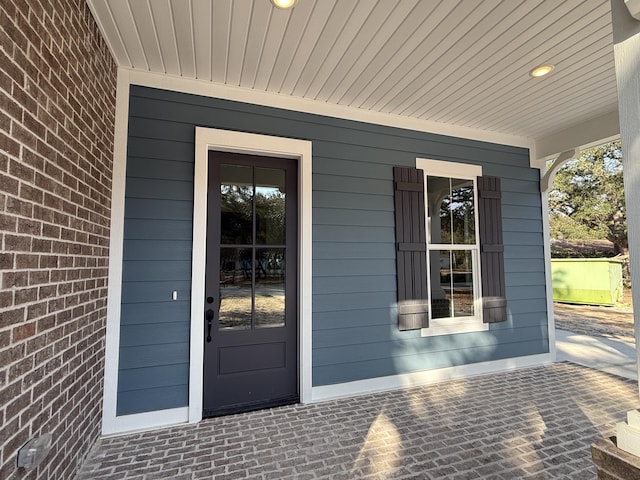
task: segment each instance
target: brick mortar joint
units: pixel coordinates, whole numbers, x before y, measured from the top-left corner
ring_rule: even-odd
[[[61,186],[65,189],[78,195],[83,199],[87,199],[93,202],[98,202],[105,199],[103,198],[94,198],[89,195],[81,193],[48,174],[43,170],[37,169],[29,165],[26,166],[34,172],[43,175],[47,179]],[[4,172],[3,175],[11,179],[19,182],[19,184],[28,186],[38,190],[49,194],[54,198],[69,202],[70,200],[52,192],[51,190],[46,190],[35,182],[28,181],[9,172]],[[92,192],[94,192],[100,197],[107,197],[102,193],[87,183],[76,177],[74,177],[80,184]],[[110,192],[110,180],[108,185],[105,183],[98,183]],[[22,197],[9,194],[6,195],[22,200]],[[71,173],[65,170],[62,170],[64,175],[71,175]],[[11,156],[12,161],[20,162],[22,161]],[[27,148],[19,142],[23,148]],[[83,170],[84,174],[89,172]],[[100,175],[103,176],[106,178],[106,175]],[[100,215],[96,212],[93,213]],[[81,206],[85,205],[77,205]]]

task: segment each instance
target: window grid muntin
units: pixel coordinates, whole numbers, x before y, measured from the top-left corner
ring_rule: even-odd
[[[447,250],[472,251],[473,289],[473,302],[475,315],[464,317],[450,317],[432,318],[433,308],[429,308],[429,318],[431,327],[435,327],[439,323],[444,323],[453,321],[467,323],[481,321],[480,282],[479,242],[478,203],[477,181],[476,176],[464,175],[448,172],[428,169],[424,169],[424,188],[426,223],[428,229],[426,242],[427,286],[430,305],[432,305],[431,257],[430,251]],[[431,242],[431,218],[435,215],[431,214],[431,206],[429,202],[428,177],[440,177],[452,179],[471,180],[473,184],[474,230],[475,244],[436,243]],[[434,216],[440,221],[439,212]]]

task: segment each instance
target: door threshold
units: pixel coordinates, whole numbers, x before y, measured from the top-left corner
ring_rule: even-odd
[[[297,395],[292,396],[282,397],[266,401],[252,402],[235,405],[206,409],[203,410],[203,418],[207,418],[224,416],[271,408],[294,404],[299,403],[299,396]]]

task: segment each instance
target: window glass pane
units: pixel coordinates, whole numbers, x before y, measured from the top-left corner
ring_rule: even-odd
[[[473,279],[473,254],[471,250],[433,250],[429,252],[430,257],[431,313],[431,318],[449,318],[474,316]]]
[[[430,283],[431,315],[431,319],[451,317],[450,290],[450,269],[451,250],[432,250],[429,252],[430,260]]]
[[[472,252],[467,250],[461,251],[452,251],[451,289],[449,297],[452,303],[453,317],[459,317],[474,316],[473,287],[473,275]]]
[[[279,245],[283,245],[285,241],[285,171],[280,169],[260,168],[255,168],[256,194],[256,244]]]
[[[472,180],[451,179],[452,185],[451,195],[449,201],[448,209],[450,213],[451,235],[451,244],[475,244],[474,197],[473,184]]]
[[[238,248],[221,248],[220,259],[220,297],[219,330],[242,330],[251,328],[252,310],[252,249]]]
[[[429,242],[435,244],[475,244],[474,197],[473,180],[431,176],[427,176],[427,191],[429,223]]]
[[[253,225],[252,226],[253,190],[252,168],[247,166],[221,165],[221,244],[242,244],[247,245],[252,243]]]
[[[256,282],[255,305],[255,326],[258,328],[264,328],[281,327],[285,325],[285,248],[277,249],[256,249]]]

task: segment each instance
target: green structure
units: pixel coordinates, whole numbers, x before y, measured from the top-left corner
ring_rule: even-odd
[[[607,258],[581,259],[552,259],[551,264],[552,270],[553,300],[558,302],[597,305],[613,305],[623,299],[622,260]]]

